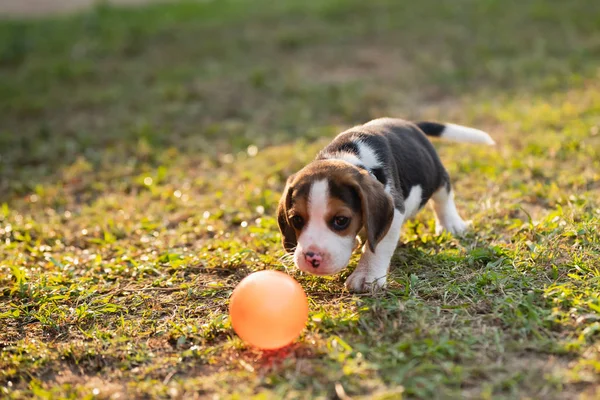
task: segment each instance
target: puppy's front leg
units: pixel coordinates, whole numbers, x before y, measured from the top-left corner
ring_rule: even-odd
[[[404,217],[398,210],[394,210],[394,215],[392,223],[387,233],[377,245],[373,253],[367,244],[364,245],[364,250],[357,267],[353,273],[349,276],[346,282],[346,286],[350,291],[359,292],[363,292],[384,287],[386,283],[386,279],[391,259],[397,246]]]

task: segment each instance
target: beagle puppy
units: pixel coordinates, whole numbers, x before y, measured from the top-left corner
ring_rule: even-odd
[[[317,275],[336,274],[346,267],[357,244],[357,234],[365,238],[362,255],[355,270],[346,281],[347,288],[352,291],[361,292],[384,287],[390,262],[398,243],[402,224],[417,213],[431,198],[436,217],[436,234],[444,230],[454,234],[462,234],[468,227],[456,210],[449,176],[427,136],[439,137],[456,141],[493,145],[495,141],[484,131],[457,125],[428,122],[411,123],[400,119],[380,118],[344,131],[319,153],[315,160],[288,178],[276,213],[285,251],[293,254],[294,263],[300,270]]]

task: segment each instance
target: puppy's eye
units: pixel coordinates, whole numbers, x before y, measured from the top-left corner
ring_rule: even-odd
[[[303,228],[304,222],[303,218],[300,216],[296,215],[292,217],[291,217],[290,221],[294,228],[299,230]]]
[[[350,222],[350,218],[343,216],[335,216],[332,221],[332,225],[333,229],[338,230],[342,230],[348,227],[348,226]]]

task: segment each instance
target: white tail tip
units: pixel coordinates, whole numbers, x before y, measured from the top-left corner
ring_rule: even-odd
[[[484,144],[492,146],[496,144],[494,140],[485,132],[477,129],[454,124],[445,124],[445,128],[442,132],[441,137],[445,139],[460,142],[475,143],[480,144]]]

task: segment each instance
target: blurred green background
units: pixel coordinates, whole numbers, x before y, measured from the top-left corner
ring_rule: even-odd
[[[599,278],[600,242],[597,231],[600,214],[600,1],[424,0],[418,2],[334,0],[257,0],[177,1],[123,6],[104,2],[85,7],[78,1],[0,3],[0,387],[0,393],[11,398],[249,398],[401,398],[597,398],[600,357],[597,344],[600,320]],[[349,295],[342,287],[348,272],[332,278],[309,277],[289,269],[311,298],[311,318],[299,343],[279,353],[260,353],[245,346],[232,332],[227,315],[227,299],[234,285],[249,272],[266,268],[284,269],[274,212],[285,178],[308,162],[339,130],[382,116],[455,122],[488,131],[499,144],[495,149],[434,142],[454,181],[460,213],[474,222],[474,232],[464,239],[433,235],[433,216],[428,209],[406,226],[386,292],[373,297]]]

